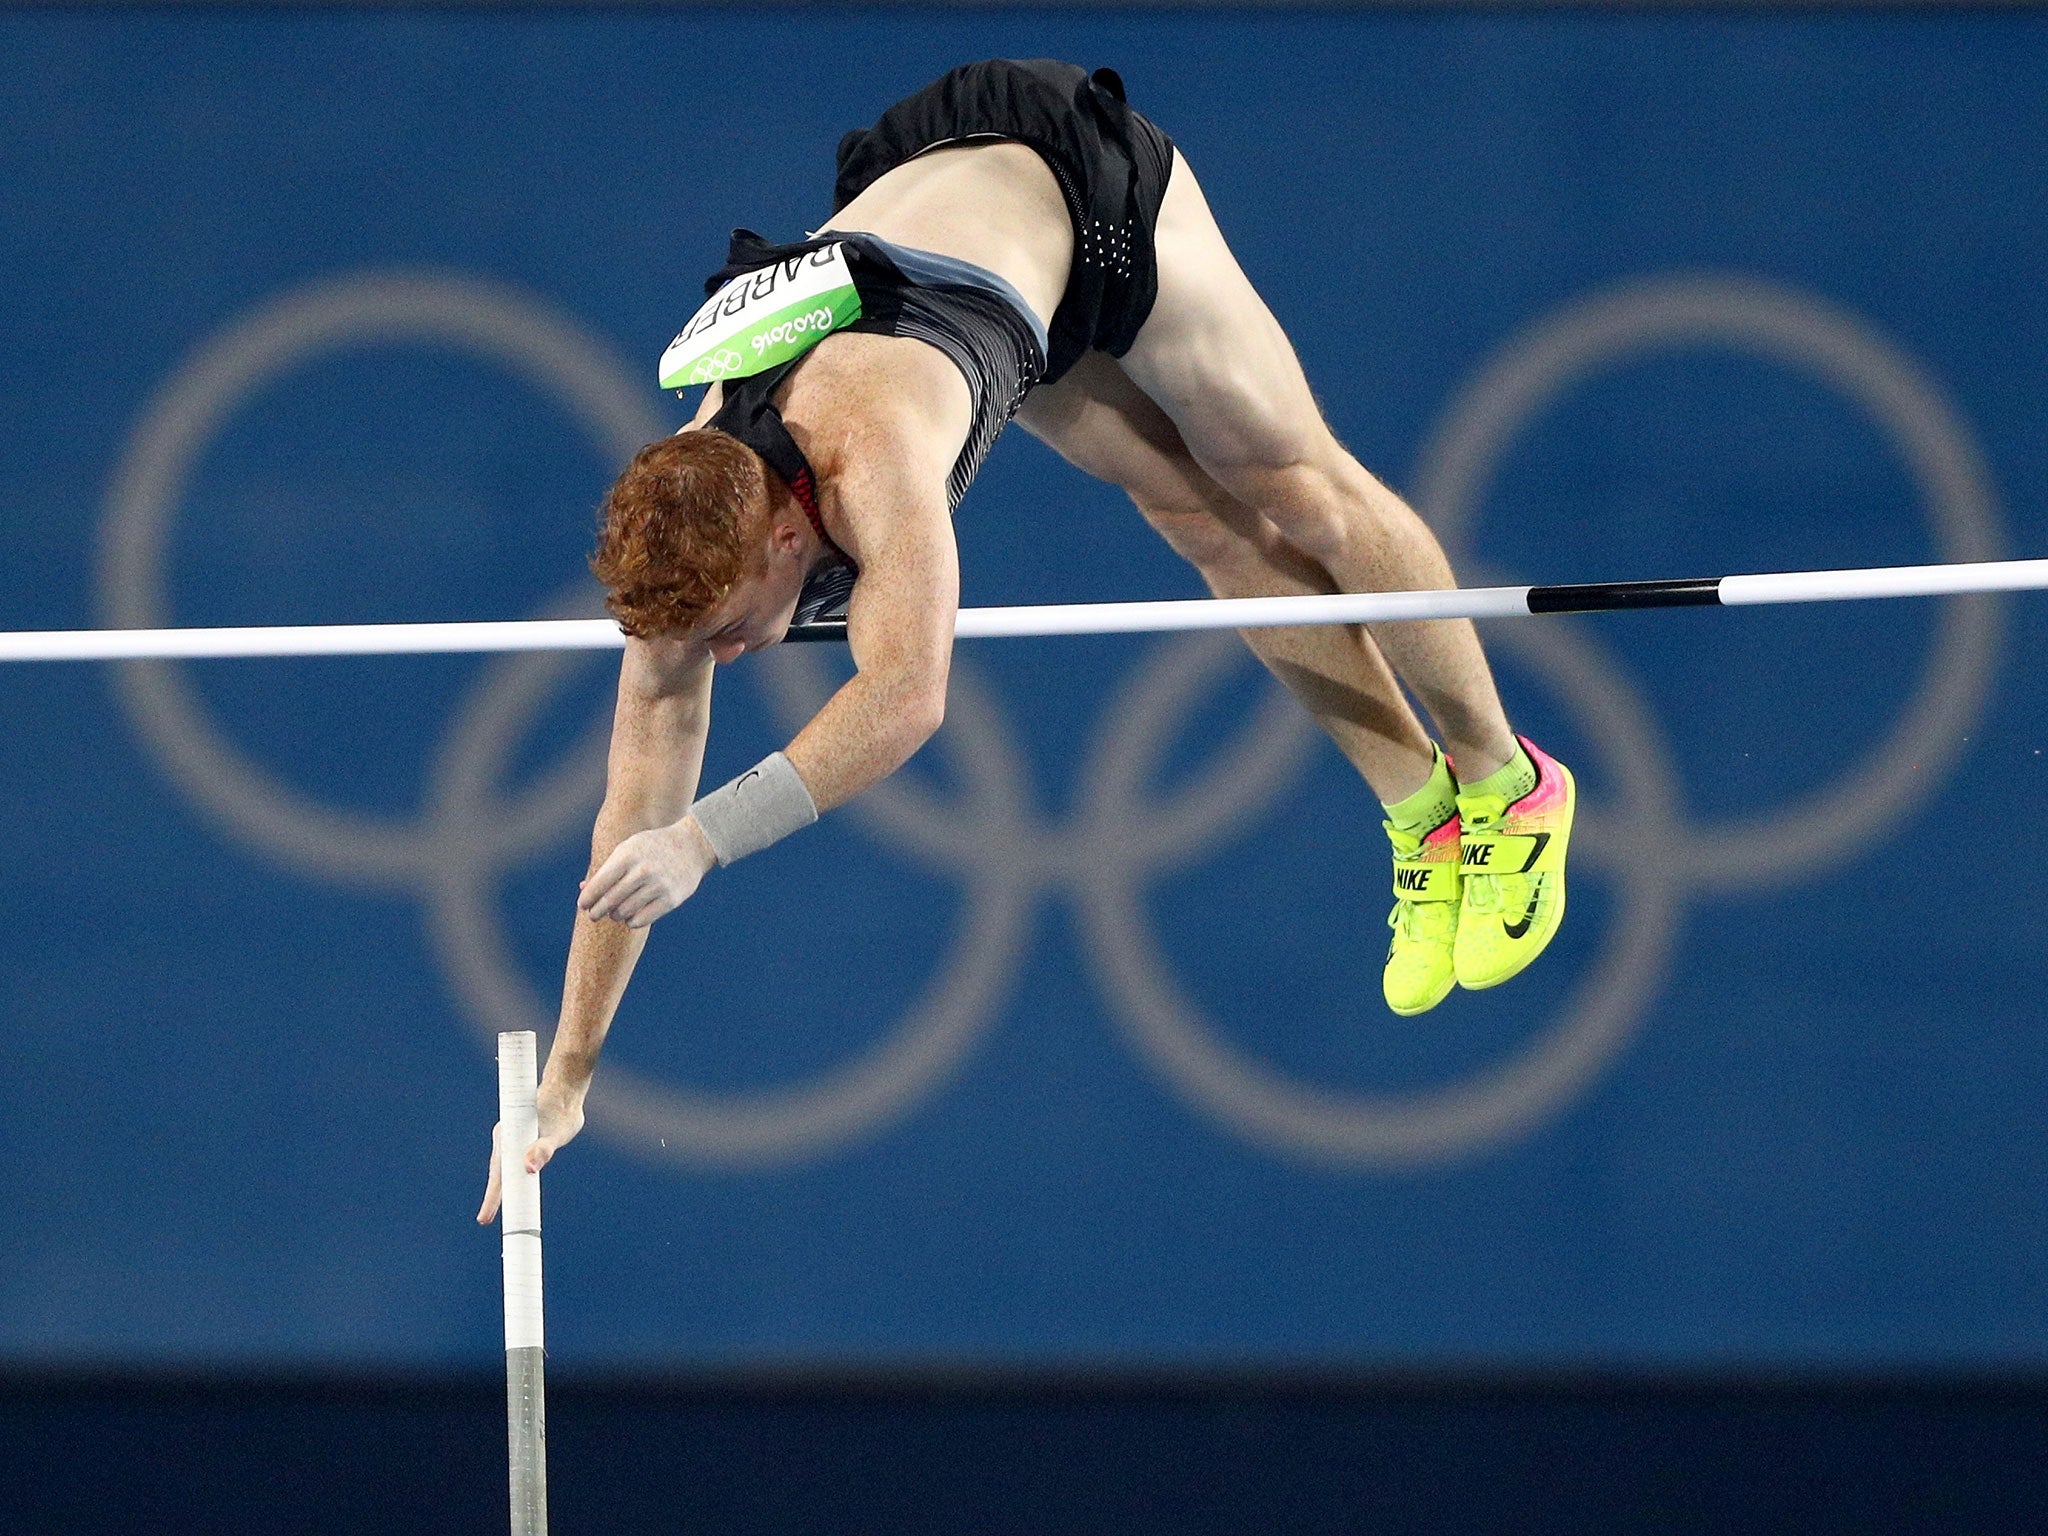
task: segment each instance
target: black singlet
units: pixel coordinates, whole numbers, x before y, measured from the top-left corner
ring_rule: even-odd
[[[862,305],[862,316],[842,329],[918,339],[943,351],[961,371],[971,394],[974,420],[948,477],[949,506],[956,509],[994,442],[1046,369],[1047,331],[1014,287],[1000,276],[972,264],[898,245],[864,233],[832,233],[788,245],[771,245],[749,230],[733,233],[727,265],[706,281],[707,295],[738,276],[834,243],[843,243]],[[816,522],[815,476],[806,458],[790,436],[772,399],[776,389],[808,353],[761,373],[723,383],[722,406],[707,424],[750,446],[783,479]],[[843,618],[857,571],[843,560],[813,573],[802,590],[793,623]]]

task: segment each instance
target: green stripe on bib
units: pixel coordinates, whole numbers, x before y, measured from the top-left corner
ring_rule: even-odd
[[[840,243],[737,276],[710,297],[665,351],[659,366],[660,386],[676,389],[759,373],[802,354],[824,337],[861,316],[861,301]]]

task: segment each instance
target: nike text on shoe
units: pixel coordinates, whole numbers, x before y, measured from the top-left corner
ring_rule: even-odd
[[[1394,907],[1387,918],[1392,935],[1383,976],[1383,992],[1388,1005],[1397,1015],[1415,1015],[1431,1009],[1447,995],[1455,983],[1454,947],[1459,919],[1459,820],[1455,815],[1425,834],[1400,831],[1391,822],[1382,822],[1394,848]]]

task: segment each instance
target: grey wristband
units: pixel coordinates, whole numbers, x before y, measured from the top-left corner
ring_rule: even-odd
[[[698,800],[690,809],[721,867],[762,849],[818,820],[818,810],[801,778],[784,754],[778,751],[727,784]]]

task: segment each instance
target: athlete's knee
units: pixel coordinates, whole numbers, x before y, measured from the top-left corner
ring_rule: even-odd
[[[1192,430],[1184,428],[1190,450],[1207,473],[1235,497],[1264,509],[1269,505],[1312,507],[1342,500],[1354,487],[1347,485],[1358,468],[1313,410],[1303,419],[1292,419],[1262,407],[1206,414]]]
[[[1290,544],[1324,565],[1345,561],[1355,554],[1366,532],[1358,501],[1346,485],[1316,465],[1293,465],[1272,475],[1262,509]]]
[[[1323,453],[1327,429],[1311,409],[1304,420],[1286,411],[1253,386],[1225,378],[1208,380],[1192,399],[1177,402],[1176,420],[1191,453],[1218,479],[1237,474],[1270,471],[1313,459]]]
[[[1218,478],[1238,498],[1259,511],[1287,541],[1312,558],[1323,563],[1344,560],[1367,534],[1368,519],[1355,486],[1325,463],[1303,460],[1279,465],[1240,468]]]
[[[1199,498],[1132,492],[1132,500],[1146,520],[1178,555],[1203,571],[1222,569],[1246,556],[1247,539],[1212,504]]]

